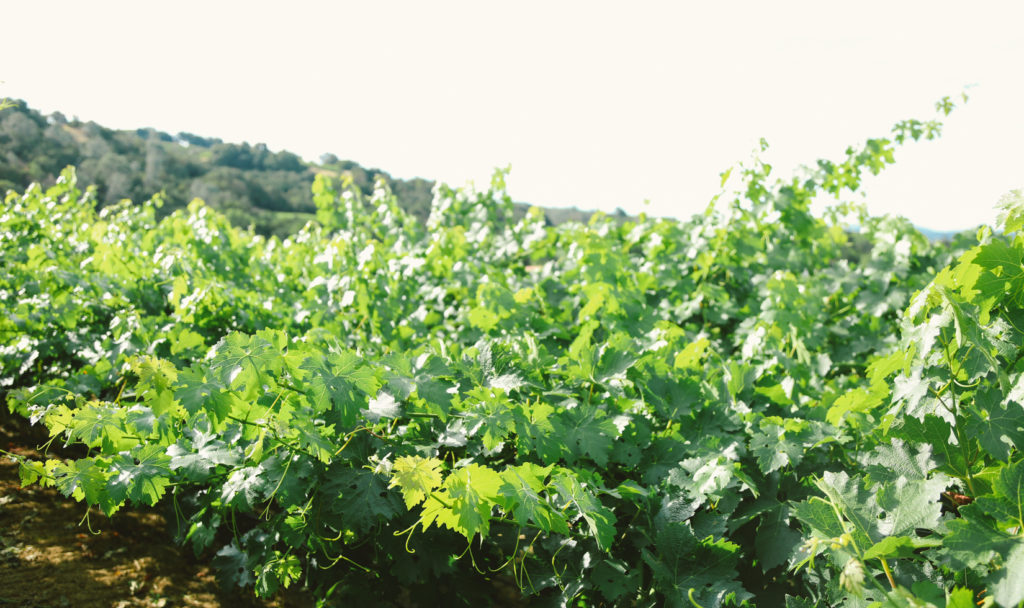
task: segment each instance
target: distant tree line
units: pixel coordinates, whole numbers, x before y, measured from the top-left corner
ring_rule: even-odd
[[[233,143],[185,132],[173,135],[149,128],[130,130],[109,129],[94,122],[68,118],[59,112],[44,116],[21,100],[0,113],[0,196],[9,189],[20,191],[34,181],[46,186],[52,184],[64,166],[76,165],[80,183],[96,185],[100,202],[107,205],[124,199],[143,201],[160,192],[165,202],[162,213],[169,213],[188,204],[194,198],[200,198],[240,226],[252,226],[258,233],[288,235],[308,221],[316,211],[310,191],[315,174],[350,175],[354,185],[369,194],[379,177],[385,180],[404,208],[422,221],[429,215],[434,181],[418,178],[406,180],[395,178],[382,170],[365,168],[353,161],[343,160],[332,154],[325,154],[313,164],[288,151],[273,152],[265,144]],[[545,210],[550,222],[586,221],[591,214],[574,208]]]

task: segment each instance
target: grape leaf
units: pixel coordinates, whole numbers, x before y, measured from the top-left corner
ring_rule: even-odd
[[[883,535],[879,527],[879,508],[876,495],[867,489],[860,478],[850,476],[844,471],[836,473],[825,472],[817,485],[840,510],[844,517],[852,523],[855,533],[854,540],[861,546],[869,546],[880,540]]]
[[[240,550],[237,545],[232,542],[219,550],[211,562],[219,570],[223,586],[230,587],[246,587],[255,583],[255,579],[249,565],[249,556]]]
[[[367,531],[380,521],[390,519],[403,512],[403,504],[397,493],[389,492],[386,485],[381,477],[367,470],[343,467],[333,469],[320,490],[328,499],[327,503],[330,511],[339,517],[341,523],[344,527],[360,533]]]
[[[126,498],[137,504],[155,505],[165,492],[170,482],[169,478],[171,474],[170,457],[165,452],[164,447],[154,443],[141,446],[130,454],[120,454],[112,460],[110,468],[111,476],[108,487],[111,498],[118,503],[123,502]]]
[[[802,441],[797,441],[787,438],[787,434],[782,426],[775,424],[761,424],[759,431],[750,439],[750,451],[757,459],[758,466],[762,473],[767,474],[786,466],[799,464],[804,452],[804,445]]]
[[[554,466],[543,467],[530,463],[525,463],[514,467],[509,467],[501,472],[502,483],[498,490],[498,502],[505,511],[511,513],[515,521],[524,526],[531,522],[547,532],[556,531],[562,534],[569,535],[566,519],[550,508],[540,493],[547,486],[544,480],[550,473]]]
[[[1002,556],[1002,567],[991,573],[988,579],[988,588],[991,595],[1000,606],[1018,606],[1024,599],[1024,542],[1017,542],[1008,554]]]
[[[208,381],[203,370],[196,366],[178,372],[178,382],[174,389],[174,395],[189,414],[195,414],[202,410],[211,396],[218,393],[224,389],[224,385],[215,381]]]
[[[492,469],[475,464],[471,464],[455,471],[447,477],[444,484],[450,508],[456,519],[457,524],[454,528],[470,540],[478,533],[486,537],[490,528],[490,513],[498,497],[502,481],[500,475]]]
[[[928,478],[932,471],[936,469],[937,464],[932,457],[932,446],[928,444],[916,446],[894,437],[888,444],[881,444],[864,457],[861,461],[872,480],[876,482],[895,482],[901,477],[908,480],[923,480]]]
[[[266,476],[264,467],[260,466],[239,468],[231,472],[221,488],[221,496],[225,504],[251,509],[258,503],[265,499],[273,489],[273,482]]]
[[[233,333],[228,335],[214,347],[215,354],[209,365],[210,372],[225,386],[238,389],[243,396],[250,398],[256,395],[262,385],[268,382],[267,376],[274,376],[279,374],[284,365],[283,353],[273,344],[262,336]]]
[[[553,483],[561,498],[574,507],[586,523],[588,531],[596,540],[599,548],[606,551],[611,547],[616,531],[615,526],[616,520],[612,511],[605,506],[567,470],[560,470],[553,479]]]
[[[88,504],[99,506],[109,517],[120,505],[111,498],[107,490],[107,480],[110,473],[93,458],[84,458],[66,463],[54,461],[55,465],[52,469],[51,474],[55,481],[55,485],[60,492],[66,496],[73,497],[77,500],[86,500]]]
[[[988,516],[974,503],[959,508],[962,518],[951,521],[946,525],[950,533],[944,538],[943,545],[953,559],[954,568],[966,568],[982,566],[1003,555],[1008,555],[1021,541],[1018,537],[1000,529],[994,520]]]
[[[299,366],[311,376],[307,379],[308,392],[318,413],[325,411],[332,406],[344,427],[353,427],[359,418],[362,405],[366,403],[365,395],[377,395],[381,385],[370,369],[362,365],[362,360],[354,354],[347,352],[332,352],[324,359],[310,358]]]
[[[790,526],[789,508],[781,503],[765,513],[757,527],[757,534],[755,538],[755,548],[761,569],[765,572],[787,562],[801,542],[801,534]]]
[[[435,458],[425,458],[417,456],[403,456],[396,459],[391,469],[392,478],[388,487],[399,487],[403,495],[406,507],[410,509],[424,500],[431,491],[440,486],[442,482],[441,467],[443,463]]]
[[[694,595],[699,605],[717,608],[726,604],[727,600],[740,601],[750,597],[737,580],[738,546],[723,539],[715,541],[710,538],[698,541],[688,523],[682,522],[664,522],[659,526],[655,540],[655,553],[647,549],[643,550],[642,557],[664,589],[670,590],[668,605],[682,607],[690,604],[690,593]]]
[[[191,440],[184,438],[179,439],[176,443],[168,447],[166,452],[170,459],[169,467],[173,470],[181,469],[187,478],[194,480],[205,479],[211,470],[217,465],[235,465],[241,460],[240,450],[231,450],[225,442],[217,438],[216,434],[196,430],[191,433]]]
[[[979,392],[975,397],[975,402],[964,406],[968,413],[967,426],[967,433],[976,438],[981,447],[999,461],[1005,462],[1009,460],[1011,449],[1024,449],[1024,409],[1006,405],[998,402],[999,390],[993,386],[990,391]]]
[[[613,601],[627,594],[636,587],[638,577],[642,571],[635,568],[630,568],[623,560],[601,560],[593,569],[590,574],[590,578],[601,592],[606,599]]]
[[[608,418],[604,411],[591,407],[581,407],[565,410],[554,421],[555,432],[574,454],[580,457],[588,456],[601,467],[606,466],[619,431],[612,419]]]

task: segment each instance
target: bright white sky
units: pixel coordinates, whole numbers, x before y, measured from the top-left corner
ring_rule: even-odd
[[[25,99],[30,106],[118,128],[152,127],[267,145],[314,159],[327,152],[404,177],[421,176],[462,186],[468,179],[484,185],[494,167],[511,164],[510,194],[519,201],[681,217],[702,210],[718,188],[720,171],[747,157],[762,135],[773,146],[765,158],[786,175],[796,165],[840,156],[847,145],[885,134],[898,119],[933,117],[933,102],[973,84],[970,103],[950,116],[940,142],[911,144],[898,152],[896,166],[866,185],[870,210],[899,213],[932,229],[960,229],[994,221],[993,205],[1007,190],[1024,187],[1024,2],[861,1],[857,2],[530,2],[232,2],[171,2],[21,2],[5,5],[0,95]]]

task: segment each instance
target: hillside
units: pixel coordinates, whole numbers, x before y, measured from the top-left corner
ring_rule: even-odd
[[[398,179],[386,172],[326,153],[318,163],[309,163],[290,151],[272,152],[265,144],[231,143],[182,131],[174,135],[153,129],[117,130],[55,112],[46,116],[20,101],[0,112],[0,193],[10,190],[21,191],[32,181],[51,186],[64,167],[75,164],[81,183],[95,184],[100,204],[108,205],[127,198],[139,203],[161,192],[164,202],[161,215],[186,206],[193,198],[200,198],[241,227],[252,226],[259,234],[292,234],[316,213],[310,188],[318,172],[337,177],[347,175],[360,190],[370,193],[378,179],[383,179],[397,197],[402,208],[421,221],[428,216],[434,182],[423,178]],[[549,223],[588,218],[590,214],[574,209],[546,210]],[[527,205],[518,205],[522,213]]]

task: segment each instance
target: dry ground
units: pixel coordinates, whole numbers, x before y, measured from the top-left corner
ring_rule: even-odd
[[[78,525],[85,513],[84,505],[64,497],[52,489],[35,486],[21,489],[17,464],[5,457],[0,457],[0,608],[162,608],[185,607],[296,608],[310,607],[313,603],[297,592],[263,601],[253,600],[251,590],[228,594],[221,591],[208,561],[195,559],[190,549],[177,546],[171,539],[164,517],[156,512],[125,510],[108,519],[94,510],[90,515],[91,532],[86,525]],[[42,437],[20,420],[13,420],[5,413],[0,413],[0,449],[26,456],[40,456],[35,447]]]

